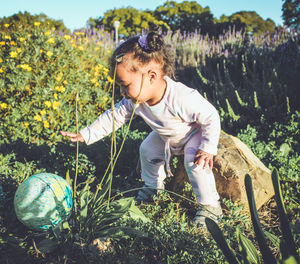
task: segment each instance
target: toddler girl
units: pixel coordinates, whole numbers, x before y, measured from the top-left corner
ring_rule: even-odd
[[[199,204],[199,208],[193,221],[200,226],[205,225],[204,218],[209,217],[217,221],[222,215],[222,210],[219,203],[219,196],[216,189],[214,177],[212,172],[213,162],[213,155],[216,154],[220,131],[220,119],[217,111],[199,92],[171,79],[174,73],[175,56],[169,45],[165,44],[161,35],[150,31],[147,35],[131,37],[116,48],[111,60],[111,69],[116,68],[116,82],[119,86],[124,97],[120,102],[115,105],[114,116],[116,129],[122,126],[130,118],[136,103],[138,104],[134,113],[135,116],[140,116],[153,130],[142,143],[140,147],[141,176],[145,184],[144,188],[138,192],[136,199],[139,203],[151,200],[158,189],[164,189],[164,180],[167,174],[171,174],[169,164],[171,154],[175,155],[184,154],[184,164],[191,184]],[[107,110],[91,125],[81,130],[78,136],[79,141],[84,142],[89,145],[112,133],[112,110]],[[77,142],[77,133],[60,131],[62,135],[69,137],[72,142]]]

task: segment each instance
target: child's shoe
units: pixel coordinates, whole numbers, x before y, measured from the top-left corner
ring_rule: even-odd
[[[153,198],[154,196],[159,194],[160,190],[163,190],[164,188],[163,184],[161,187],[162,188],[157,189],[150,187],[149,188],[146,184],[145,186],[144,184],[143,189],[139,190],[139,191],[135,199],[138,204],[145,202],[145,203],[149,202],[153,202]]]
[[[198,227],[202,227],[206,228],[205,219],[205,218],[209,218],[215,221],[215,222],[219,222],[223,215],[222,210],[220,203],[219,202],[217,207],[216,207],[209,205],[201,205],[198,210],[197,209],[196,215],[193,220],[193,223],[197,225]]]

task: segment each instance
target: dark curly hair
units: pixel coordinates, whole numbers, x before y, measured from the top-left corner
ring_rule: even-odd
[[[150,61],[154,61],[162,66],[162,70],[164,75],[174,78],[175,70],[175,54],[173,50],[170,45],[165,44],[162,35],[159,34],[151,30],[146,36],[137,36],[131,37],[127,40],[120,44],[115,50],[111,58],[110,64],[111,66],[111,72],[112,72],[118,60],[122,58],[126,54],[132,54],[133,58],[137,60],[141,65],[147,65]],[[140,43],[140,38],[144,38],[146,47]]]

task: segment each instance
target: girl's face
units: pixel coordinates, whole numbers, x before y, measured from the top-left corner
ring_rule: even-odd
[[[161,68],[161,66],[154,62],[151,62],[145,66],[141,66],[135,61],[131,59],[130,55],[124,55],[122,62],[117,64],[116,75],[116,83],[120,86],[121,94],[135,102],[139,99],[139,103],[147,102],[150,106],[151,105],[158,103],[162,98],[164,94],[166,86],[166,82],[163,78],[163,74]]]
[[[124,97],[132,99],[134,101],[136,101],[139,96],[139,101],[143,101],[146,100],[144,91],[140,94],[142,82],[143,75],[142,73],[138,71],[134,72],[130,70],[128,70],[128,66],[127,64],[122,62],[123,63],[118,64],[117,67],[116,78],[116,82],[120,87],[121,93]],[[144,82],[142,90],[145,90],[145,79]]]
[[[153,85],[153,81],[147,72],[144,73],[139,70],[135,71],[130,70],[130,67],[123,62],[119,64],[118,63],[116,75],[116,82],[120,87],[121,93],[125,98],[129,98],[134,102],[136,102],[138,98],[140,103],[147,102],[151,101],[155,95],[155,90]]]

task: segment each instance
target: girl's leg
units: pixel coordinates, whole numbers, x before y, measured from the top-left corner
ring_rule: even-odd
[[[164,152],[164,147],[165,143],[156,132],[152,131],[142,143],[140,147],[140,152],[141,172],[141,176],[144,181],[146,186],[153,188],[163,188],[164,186],[163,182],[166,177],[166,175],[164,167],[165,163]]]
[[[212,170],[209,168],[203,169],[203,167],[194,163],[194,157],[197,151],[201,141],[201,132],[197,132],[186,144],[184,150],[184,164],[191,184],[195,195],[199,204],[204,205],[209,205],[215,207],[219,207],[219,203],[218,201],[220,197],[216,189],[215,179]]]

